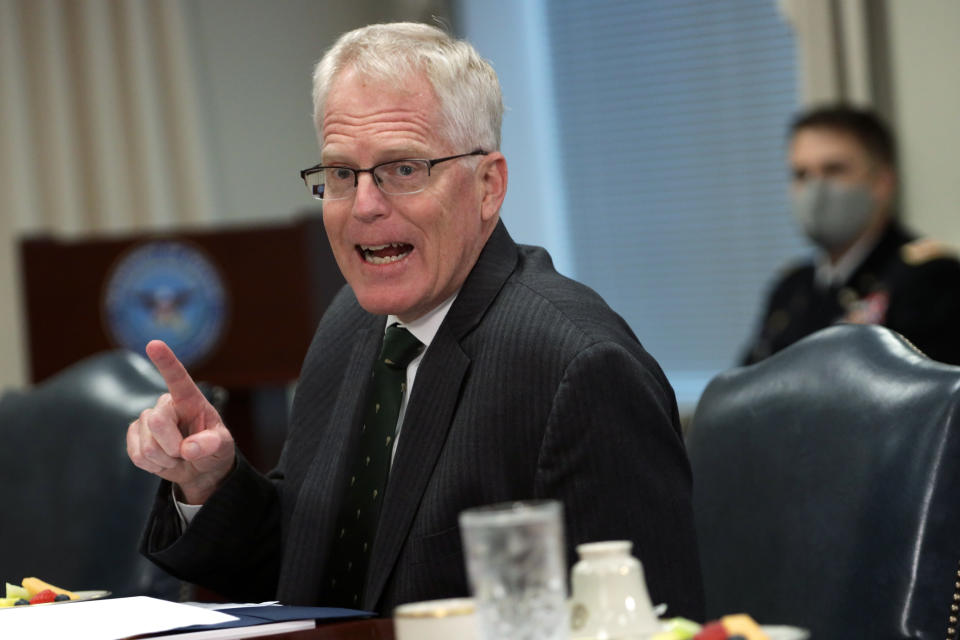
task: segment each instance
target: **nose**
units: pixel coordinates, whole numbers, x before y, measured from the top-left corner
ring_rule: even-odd
[[[379,188],[372,173],[365,172],[357,174],[357,185],[353,205],[353,215],[362,221],[371,221],[386,216],[388,212],[388,204],[383,193]]]

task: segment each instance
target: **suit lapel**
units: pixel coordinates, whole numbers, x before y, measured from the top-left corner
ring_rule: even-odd
[[[440,453],[457,407],[461,387],[471,361],[461,346],[461,341],[478,323],[516,266],[517,249],[502,223],[499,222],[420,364],[406,413],[395,459],[390,475],[376,535],[371,552],[370,573],[364,595],[363,607],[374,610],[399,556]]]
[[[343,375],[342,391],[337,394],[337,400],[326,425],[321,417],[307,416],[305,420],[316,422],[316,428],[325,428],[325,435],[318,445],[318,450],[306,474],[291,518],[288,548],[298,550],[297,554],[288,554],[285,558],[284,574],[291,582],[290,587],[306,597],[288,598],[291,602],[315,602],[322,601],[327,585],[321,581],[326,574],[326,566],[333,533],[332,528],[344,489],[345,467],[349,464],[354,428],[357,424],[372,365],[383,338],[383,317],[369,316],[371,322],[358,330]],[[333,456],[323,453],[337,450],[341,454]],[[309,393],[308,387],[302,392]]]

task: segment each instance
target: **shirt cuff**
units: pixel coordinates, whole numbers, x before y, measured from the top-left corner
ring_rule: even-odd
[[[177,499],[177,494],[175,485],[171,487],[172,495],[175,506],[181,525],[181,531],[185,530],[189,524],[203,505],[193,505],[182,502]]]

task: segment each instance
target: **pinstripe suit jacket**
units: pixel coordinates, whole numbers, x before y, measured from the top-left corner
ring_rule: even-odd
[[[629,539],[643,564],[653,602],[667,602],[672,614],[700,618],[704,604],[691,508],[691,476],[683,445],[673,391],[653,358],[643,349],[625,323],[593,291],[556,273],[545,250],[515,245],[500,222],[421,362],[385,493],[378,531],[373,543],[364,607],[388,614],[397,603],[468,594],[457,517],[464,508],[507,500],[555,497],[564,503],[568,562],[574,562],[573,546],[586,541]],[[170,572],[234,598],[261,600],[275,596],[286,603],[323,605],[326,593],[325,569],[335,520],[359,423],[370,368],[382,340],[385,318],[367,314],[347,287],[335,299],[318,328],[301,373],[285,447],[276,469],[264,479],[241,458],[235,471],[180,536],[167,484],[161,488],[143,539],[143,552]]]

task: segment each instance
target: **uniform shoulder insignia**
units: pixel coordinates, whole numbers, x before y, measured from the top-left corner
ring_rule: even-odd
[[[901,249],[901,258],[907,265],[916,266],[923,264],[931,260],[941,258],[957,258],[957,250],[953,247],[945,243],[929,238],[921,238],[904,245]]]

